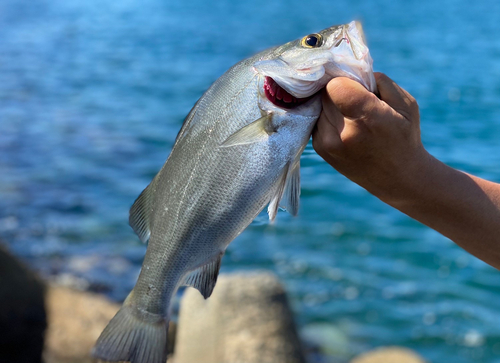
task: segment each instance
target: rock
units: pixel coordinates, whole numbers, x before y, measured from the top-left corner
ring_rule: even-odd
[[[90,352],[100,334],[111,319],[122,305],[111,301],[102,295],[74,290],[65,287],[48,285],[46,301],[48,316],[48,326],[44,354],[45,363],[93,363]],[[169,327],[169,346],[173,348],[176,328],[172,322]]]
[[[221,275],[211,297],[205,301],[197,290],[189,287],[185,292],[181,304],[174,358],[175,363],[190,363],[194,362],[215,363],[305,363],[301,346],[284,290],[275,275],[266,272],[247,274]]]
[[[382,347],[362,354],[351,361],[351,363],[426,363],[424,359],[419,356],[418,354],[411,350],[406,348],[396,347]]]
[[[19,363],[28,362],[32,363],[41,362],[42,351],[44,342],[43,338],[46,325],[46,315],[44,301],[44,286],[36,276],[2,247],[0,241],[0,362]]]
[[[120,305],[112,302],[100,295],[73,290],[62,287],[51,286],[48,290],[46,300],[49,325],[46,336],[46,342],[44,356],[46,363],[91,363],[90,351],[101,332],[120,307]]]

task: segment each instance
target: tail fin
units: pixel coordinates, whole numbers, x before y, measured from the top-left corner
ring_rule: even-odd
[[[168,321],[164,318],[150,315],[143,317],[135,312],[134,308],[125,304],[121,308],[109,323],[99,337],[92,351],[92,356],[97,359],[110,362],[127,361],[133,363],[165,363],[167,358],[167,343]]]

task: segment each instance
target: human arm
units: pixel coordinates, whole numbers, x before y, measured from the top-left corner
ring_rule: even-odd
[[[337,78],[330,81],[323,96],[323,111],[313,133],[313,146],[320,156],[341,173],[386,203],[446,236],[474,255],[500,270],[500,185],[451,168],[430,155],[423,146],[420,138],[419,109],[414,98],[385,75],[377,72],[376,77],[380,99],[356,82],[345,78]]]

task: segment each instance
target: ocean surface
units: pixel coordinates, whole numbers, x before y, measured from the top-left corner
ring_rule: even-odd
[[[128,225],[128,208],[163,164],[186,114],[210,84],[234,63],[264,49],[333,25],[361,19],[377,71],[385,72],[416,97],[420,106],[422,137],[427,150],[449,165],[500,183],[500,2],[495,0],[471,2],[423,0],[256,1],[82,0],[1,0],[0,5],[0,234],[13,252],[43,274],[76,283],[121,301],[136,281],[145,249]],[[320,347],[320,354],[310,354],[310,362],[345,362],[357,353],[386,344],[412,347],[432,363],[500,362],[500,272],[469,255],[444,237],[387,206],[333,170],[308,146],[302,158],[302,186],[301,209],[296,219],[281,211],[272,226],[263,212],[229,247],[223,261],[222,271],[272,269],[285,283],[302,337]]]

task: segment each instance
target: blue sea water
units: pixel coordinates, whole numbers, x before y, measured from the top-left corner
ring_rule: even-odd
[[[450,0],[364,1],[210,1],[126,0],[1,0],[0,5],[0,234],[9,244],[11,250],[45,275],[72,275],[88,281],[92,289],[99,290],[120,301],[134,285],[145,250],[128,226],[128,208],[165,161],[185,115],[210,84],[234,63],[261,50],[333,25],[361,19],[377,71],[385,72],[416,97],[420,106],[422,137],[427,149],[446,164],[500,183],[500,2],[481,0],[471,3]],[[302,335],[323,345],[323,355],[310,355],[311,361],[342,362],[367,349],[384,345],[401,345],[415,349],[430,362],[500,362],[500,273],[459,248],[444,237],[387,206],[328,166],[308,145],[302,158],[302,191],[300,215],[295,219],[282,212],[272,226],[263,213],[228,248],[221,271],[264,268],[274,270],[285,283]]]

